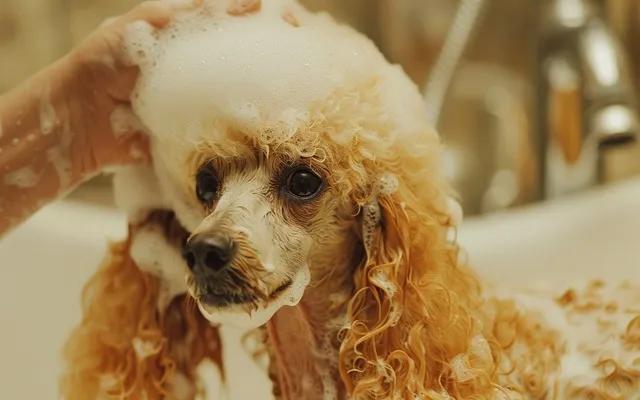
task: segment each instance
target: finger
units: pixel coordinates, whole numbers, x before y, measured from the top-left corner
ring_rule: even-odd
[[[119,16],[113,16],[115,17],[110,17],[105,19],[98,27],[99,28],[107,27],[118,20]]]

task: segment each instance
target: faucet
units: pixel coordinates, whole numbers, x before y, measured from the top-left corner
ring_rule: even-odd
[[[549,0],[541,2],[541,39],[538,51],[536,96],[537,120],[537,145],[539,152],[539,191],[541,199],[551,199],[586,189],[602,182],[602,153],[608,147],[636,140],[639,128],[636,97],[630,76],[626,55],[614,34],[601,17],[600,9],[589,0]]]

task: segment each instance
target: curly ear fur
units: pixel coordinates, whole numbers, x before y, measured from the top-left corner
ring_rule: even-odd
[[[398,399],[433,398],[438,399],[462,398],[472,395],[481,396],[497,389],[496,361],[501,346],[489,345],[486,338],[492,338],[493,325],[483,313],[480,283],[473,271],[458,262],[458,246],[447,240],[447,231],[454,228],[445,206],[446,186],[428,180],[435,178],[432,171],[412,174],[391,169],[399,179],[399,189],[392,195],[379,198],[378,203],[381,209],[381,221],[374,232],[368,256],[354,274],[355,291],[347,309],[351,326],[343,332],[339,366],[342,378],[353,398]],[[475,372],[463,376],[455,369],[455,356],[466,353],[465,365]]]
[[[196,368],[203,360],[211,360],[218,366],[223,377],[222,352],[218,330],[210,325],[200,314],[194,304],[183,296],[175,298],[163,313],[158,310],[158,279],[141,271],[129,255],[130,243],[129,239],[124,242],[112,245],[108,258],[84,288],[82,299],[82,319],[79,326],[73,331],[65,346],[64,357],[68,365],[60,385],[62,395],[67,400],[108,399],[193,399],[201,388],[197,384]]]

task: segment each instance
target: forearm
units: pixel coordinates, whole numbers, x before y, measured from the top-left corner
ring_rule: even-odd
[[[65,92],[69,80],[74,78],[66,58],[40,72],[18,87],[0,97],[0,122],[1,126],[0,145],[0,236],[12,227],[27,218],[44,205],[81,182],[80,168],[75,168],[73,164],[77,162],[71,153],[76,146],[70,146],[72,141],[81,140],[81,135],[76,135],[70,112],[71,95]]]

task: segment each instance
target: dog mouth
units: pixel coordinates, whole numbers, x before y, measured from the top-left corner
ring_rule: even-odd
[[[191,283],[188,287],[192,287],[192,296],[200,303],[209,308],[216,309],[222,309],[232,307],[241,307],[249,310],[258,308],[271,302],[278,301],[294,284],[294,280],[287,280],[276,288],[267,294],[260,293],[256,293],[256,290],[246,289],[211,287],[208,283],[199,284],[195,283]]]
[[[304,266],[297,272],[295,277],[281,284],[274,290],[259,300],[254,298],[242,302],[230,303],[227,298],[219,296],[206,296],[198,298],[198,305],[201,312],[208,321],[214,324],[223,324],[245,329],[252,329],[264,325],[282,306],[296,306],[301,299],[304,291],[310,280],[310,275],[308,267]],[[218,302],[222,299],[222,303]]]

